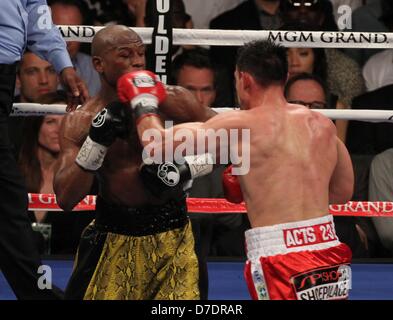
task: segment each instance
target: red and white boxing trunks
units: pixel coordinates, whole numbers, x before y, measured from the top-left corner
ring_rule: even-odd
[[[246,264],[244,272],[249,291],[253,299],[270,300],[326,300],[347,299],[351,283],[351,273],[350,264],[352,256],[350,248],[339,241],[336,235],[332,216],[328,215],[319,218],[265,227],[259,227],[248,230],[245,234],[248,260]]]

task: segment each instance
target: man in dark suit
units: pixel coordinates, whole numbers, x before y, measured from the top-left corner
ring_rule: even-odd
[[[247,0],[236,7],[219,15],[210,22],[210,29],[245,30],[277,30],[281,25],[281,21],[279,13],[280,0]],[[216,62],[221,64],[228,73],[227,76],[229,80],[227,85],[228,95],[232,95],[232,100],[234,103],[233,76],[235,65],[237,47],[229,46],[220,47],[218,46],[212,46],[211,51],[212,57]]]
[[[347,147],[350,153],[357,154],[366,154],[373,155],[380,153],[389,148],[393,148],[393,127],[391,123],[376,123],[357,121],[349,121],[347,137]],[[379,89],[366,93],[354,99],[352,109],[382,109],[393,110],[393,85],[389,85]]]

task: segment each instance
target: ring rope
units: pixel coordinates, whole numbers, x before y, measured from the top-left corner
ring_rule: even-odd
[[[305,31],[249,30],[230,30],[208,29],[185,29],[173,28],[173,45],[180,45],[221,46],[242,46],[244,43],[255,40],[271,40],[276,41],[287,47],[335,48],[352,48],[375,49],[389,49],[393,48],[393,33],[379,32],[337,32]],[[94,35],[104,27],[90,26],[81,26],[59,25],[58,27],[62,35],[66,41],[92,42]],[[153,28],[130,28],[139,34],[145,44],[152,44],[152,38]]]
[[[334,204],[329,206],[329,212],[335,216],[351,216],[374,217],[393,217],[393,202],[384,202],[380,201],[376,202],[362,202],[350,201],[345,204]],[[227,213],[247,213],[246,208],[244,203],[238,204],[234,204],[220,198],[187,198],[188,213],[226,214]],[[57,204],[56,195],[52,194],[44,194],[28,193],[29,206],[29,210],[33,211],[37,210],[54,211],[63,211]],[[96,196],[92,195],[88,195],[74,207],[73,211],[90,211],[95,210]]]
[[[369,110],[347,109],[311,109],[314,111],[319,112],[331,119],[336,120],[354,120],[372,122],[393,122],[393,110]],[[66,114],[66,105],[60,104],[55,104],[47,105],[49,104],[26,103],[14,103],[11,116],[39,116],[52,114],[61,115]],[[236,108],[211,108],[218,113],[234,110]]]

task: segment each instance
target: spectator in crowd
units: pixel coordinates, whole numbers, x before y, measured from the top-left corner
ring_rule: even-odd
[[[214,18],[210,23],[210,29],[261,30],[277,30],[281,25],[281,17],[279,13],[280,0],[248,0],[241,3],[231,10],[225,12]],[[234,92],[234,77],[235,63],[237,47],[229,46],[211,46],[211,53],[214,60],[218,63],[222,64],[227,73],[226,76],[229,81],[223,85],[228,94],[230,100],[227,106],[234,106],[236,99]]]
[[[95,95],[98,91],[100,87],[100,82],[98,74],[93,67],[91,57],[87,54],[80,52],[81,43],[77,41],[67,41],[67,49],[77,73],[85,82],[91,96]],[[84,25],[86,20],[87,10],[83,2],[79,0],[49,0],[48,3],[51,8],[53,22],[57,25]]]
[[[16,84],[20,94],[14,98],[14,102],[36,103],[41,96],[50,92],[55,92],[60,82],[53,66],[47,61],[40,58],[32,52],[26,51],[23,56],[17,69]],[[26,117],[12,117],[9,121],[10,124],[8,128],[10,139],[12,143],[15,157],[17,158],[24,134],[23,125]]]
[[[40,58],[36,54],[26,51],[22,58],[17,72],[16,85],[19,89],[20,95],[14,98],[14,102],[23,102],[32,103],[37,102],[38,98],[44,94],[56,91],[59,82],[58,77],[54,68],[49,62]]]
[[[287,82],[284,90],[284,94],[288,102],[303,105],[313,109],[323,109],[328,106],[328,102],[325,86],[322,80],[317,76],[306,73],[302,73],[293,77]],[[352,217],[334,217],[334,222],[336,227],[336,231],[341,241],[350,246],[353,253],[353,257],[364,258],[369,256],[368,247],[368,240],[363,225],[369,222],[364,219]]]
[[[174,59],[172,66],[173,83],[186,88],[192,92],[202,106],[209,107],[215,106],[216,92],[216,87],[217,69],[210,59],[208,50],[203,48],[198,48],[185,51]]]
[[[21,172],[25,179],[28,192],[35,193],[54,194],[53,185],[54,167],[60,151],[59,138],[59,131],[63,115],[46,115],[48,116],[29,117],[25,120],[23,140],[20,152],[19,161],[19,165]],[[62,212],[35,211],[30,214],[31,222],[43,223],[51,225],[52,229],[51,246],[50,254],[75,254],[82,230],[89,224],[93,218],[93,213],[79,212],[78,213]],[[46,94],[37,99],[37,102],[45,104],[66,104],[66,94],[60,91]]]
[[[369,59],[363,68],[363,76],[365,80],[365,84],[367,91],[373,91],[385,86],[393,84],[393,49],[388,49],[374,55]]]
[[[375,156],[371,164],[369,182],[369,201],[393,201],[393,147]],[[389,217],[374,217],[376,218],[371,218],[374,224],[382,244],[387,251],[386,255],[393,258],[393,219]]]
[[[109,0],[80,0],[84,2],[88,9],[89,17],[94,25],[109,25],[120,24],[132,27],[142,27],[146,0],[119,0],[115,1]]]
[[[377,89],[388,85],[393,84],[393,49],[390,49],[377,53],[370,58],[367,62],[363,68],[363,76],[365,80],[365,84],[368,91],[372,91]],[[382,21],[389,31],[389,32],[393,32],[393,4],[391,3],[386,8],[380,20]]]
[[[185,5],[188,11],[193,18],[195,28],[200,29],[208,29],[210,21],[222,13],[230,10],[237,6],[246,0],[215,0],[203,1],[203,6],[201,6],[201,2],[193,0],[184,0]]]
[[[321,78],[311,73],[300,73],[290,78],[287,82],[285,87],[284,96],[286,97],[287,101],[291,103],[304,105],[311,109],[323,109],[330,108],[328,101],[328,95],[326,87]]]
[[[370,1],[367,5],[359,7],[353,12],[352,17],[352,26],[351,30],[346,30],[353,32],[388,32],[388,29],[385,25],[380,19],[382,15],[391,5],[391,0],[373,0],[375,1]],[[358,49],[348,48],[342,50],[353,59],[361,66],[363,66],[371,56],[382,50],[379,49]]]
[[[337,31],[338,28],[334,18],[332,3],[328,0],[312,0],[314,1],[301,0],[297,1],[293,0],[281,0],[280,5],[280,12],[284,24],[307,24],[315,30],[328,31]]]
[[[327,66],[326,55],[324,49],[316,48],[291,48],[293,47],[287,49],[288,67],[288,74],[289,78],[301,73],[307,73],[316,75],[322,79],[326,80],[328,71],[327,70]]]
[[[128,14],[131,18],[131,22],[128,22],[132,25],[130,26],[140,27],[144,27],[144,20],[145,16],[146,4],[147,0],[123,0],[123,2],[127,5],[128,9]]]

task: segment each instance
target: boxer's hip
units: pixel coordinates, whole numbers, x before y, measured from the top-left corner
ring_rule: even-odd
[[[333,218],[330,214],[318,218],[310,219],[264,227],[253,228],[246,231],[245,235],[246,241],[247,255],[250,260],[261,257],[265,257],[307,250],[320,250],[336,246],[340,244],[339,240],[336,234]]]

